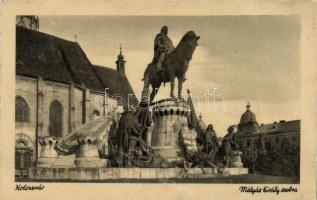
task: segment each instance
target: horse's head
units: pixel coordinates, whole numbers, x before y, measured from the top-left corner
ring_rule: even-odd
[[[198,45],[198,41],[200,38],[200,36],[197,36],[194,31],[188,31],[183,37],[180,42],[177,48],[180,52],[183,57],[184,55],[184,59],[188,61],[191,60],[193,54],[195,49]]]

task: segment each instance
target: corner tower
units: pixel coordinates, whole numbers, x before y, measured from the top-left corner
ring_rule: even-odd
[[[29,29],[38,31],[39,29],[39,17],[33,15],[29,15],[25,16],[25,15],[23,16],[16,16],[16,25],[19,26]]]

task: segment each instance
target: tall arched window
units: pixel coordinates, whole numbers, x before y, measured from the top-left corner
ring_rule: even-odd
[[[15,108],[15,121],[18,122],[29,122],[29,108],[26,102],[22,97],[18,96],[16,97]]]
[[[51,136],[58,137],[62,137],[62,126],[63,112],[61,104],[57,101],[53,101],[55,102],[51,103],[49,110],[49,135]]]

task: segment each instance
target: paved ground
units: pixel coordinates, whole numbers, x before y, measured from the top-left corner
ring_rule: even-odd
[[[287,177],[273,176],[253,174],[249,174],[247,175],[238,175],[225,177],[221,176],[217,177],[202,178],[176,179],[141,179],[143,180],[135,179],[118,179],[114,180],[92,181],[75,181],[65,180],[61,181],[61,180],[56,181],[52,180],[40,180],[20,179],[16,179],[16,182],[77,182],[108,183],[208,183],[222,183],[231,184],[229,183],[235,184],[252,183],[275,184],[299,184],[299,177]]]

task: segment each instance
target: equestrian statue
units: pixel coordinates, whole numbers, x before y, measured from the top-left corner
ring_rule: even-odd
[[[141,104],[149,105],[148,102],[151,104],[162,83],[171,82],[170,98],[177,99],[174,94],[175,83],[175,79],[178,78],[178,98],[182,100],[182,86],[184,81],[186,80],[185,75],[188,69],[189,63],[197,46],[198,46],[198,41],[200,37],[196,35],[194,31],[188,31],[183,37],[175,49],[172,43],[167,34],[167,27],[163,26],[161,32],[161,33],[156,36],[154,43],[154,57],[151,63],[147,67],[144,73],[144,87],[142,93]],[[149,89],[150,84],[152,88],[151,95]]]

